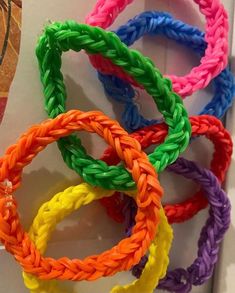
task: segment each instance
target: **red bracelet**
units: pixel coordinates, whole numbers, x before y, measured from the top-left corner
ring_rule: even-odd
[[[195,137],[203,135],[214,144],[214,152],[210,167],[210,170],[216,175],[220,182],[223,182],[226,172],[227,171],[231,161],[231,157],[233,149],[233,145],[231,137],[228,131],[223,126],[220,120],[219,120],[213,116],[205,115],[195,116],[189,118],[192,126],[192,136]],[[190,198],[180,203],[174,204],[167,204],[163,207],[170,223],[182,222],[189,219],[202,209],[207,206],[207,201],[202,191],[199,191]],[[142,148],[146,148],[153,144],[158,144],[164,141],[167,134],[167,127],[165,123],[155,125],[146,127],[131,134],[131,136],[138,140],[141,144]],[[123,211],[122,211],[125,204],[121,198],[120,193],[116,192],[112,197],[102,199],[101,202],[105,207],[109,215],[116,221],[121,222],[124,220]],[[117,155],[113,149],[109,147],[104,153],[101,159],[110,165],[118,164],[120,160],[118,159]]]

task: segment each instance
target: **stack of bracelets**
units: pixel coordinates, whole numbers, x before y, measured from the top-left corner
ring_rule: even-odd
[[[9,147],[0,160],[0,241],[22,268],[25,286],[33,293],[72,293],[61,281],[93,281],[125,271],[131,271],[136,280],[126,285],[117,285],[109,292],[116,293],[151,293],[160,290],[181,293],[193,292],[193,286],[201,285],[211,278],[220,253],[220,245],[230,224],[231,205],[228,197],[221,185],[224,181],[231,161],[233,146],[231,137],[221,121],[232,104],[235,91],[234,77],[228,66],[228,15],[219,0],[194,0],[206,21],[205,32],[174,18],[171,14],[152,10],[139,14],[114,31],[107,31],[119,14],[134,0],[98,0],[94,8],[85,19],[85,23],[78,23],[72,20],[52,23],[46,26],[37,43],[36,52],[43,89],[45,110],[49,119],[33,126],[23,133],[15,144]],[[76,210],[98,199],[111,219],[119,223],[124,223],[126,236],[118,244],[98,255],[92,255],[82,259],[59,258],[45,257],[48,242],[57,224]],[[24,168],[49,144],[56,141],[66,166],[78,174],[84,182],[58,193],[40,207],[27,234],[21,223],[16,199],[13,194],[20,186]],[[107,97],[123,105],[123,110],[120,123],[93,109],[87,113],[77,109],[66,111],[67,92],[62,71],[62,54],[70,50],[77,52],[84,50],[91,64],[97,71],[97,75]],[[166,37],[192,49],[200,57],[200,64],[184,76],[163,76],[152,60],[136,50],[128,48],[145,35]],[[200,232],[197,255],[190,266],[169,270],[169,254],[173,239],[172,224],[188,220],[207,207],[209,207],[207,220]],[[181,202],[162,204],[164,192],[157,174],[166,170],[192,180],[202,188]],[[180,157],[199,136],[205,136],[214,146],[210,168],[206,169],[195,162]],[[195,116],[189,117],[183,99],[208,86],[212,80],[214,95],[210,102]],[[81,130],[100,135],[108,145],[100,159],[93,159],[82,144],[79,134]],[[147,119],[141,114],[135,101],[139,89],[145,90],[152,98],[163,119]],[[155,144],[154,150],[147,155],[144,150]]]

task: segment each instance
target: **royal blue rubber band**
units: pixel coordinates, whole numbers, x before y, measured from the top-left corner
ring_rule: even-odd
[[[129,46],[146,34],[155,36],[158,35],[165,36],[172,40],[191,48],[194,51],[200,56],[203,56],[207,45],[204,39],[204,33],[197,28],[193,26],[186,24],[179,20],[175,20],[169,13],[153,11],[149,11],[141,14],[130,20],[116,31],[115,32],[125,44]],[[122,115],[122,125],[129,131],[133,131],[146,126],[158,123],[160,120],[149,120],[144,118],[139,112],[138,106],[134,100],[136,92],[130,84],[114,76],[108,75],[104,75],[98,72],[98,76],[103,85],[105,92],[108,96],[121,103],[124,104],[124,111]],[[232,104],[235,91],[234,77],[228,67],[213,79],[213,88],[215,93],[212,99],[199,114],[207,114],[222,118],[228,109]]]

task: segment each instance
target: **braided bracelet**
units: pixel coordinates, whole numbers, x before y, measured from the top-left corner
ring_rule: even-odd
[[[200,184],[204,191],[210,206],[209,217],[201,231],[198,243],[198,250],[197,257],[194,261],[193,264],[186,269],[178,268],[167,273],[166,277],[160,281],[158,288],[172,292],[187,293],[191,291],[193,285],[200,285],[204,283],[212,276],[215,265],[218,259],[219,249],[220,244],[223,239],[224,235],[228,228],[230,223],[230,217],[231,207],[230,202],[225,192],[221,188],[220,184],[214,174],[209,170],[199,167],[196,163],[180,158],[177,162],[168,167],[168,170],[177,174],[181,174],[185,177],[191,179]],[[138,278],[148,258],[145,255],[142,259],[139,265],[135,266],[133,273]],[[133,214],[131,217],[131,227],[134,222]],[[130,209],[129,207],[126,212],[129,213]],[[130,217],[127,213],[127,217],[130,218]]]
[[[212,116],[206,115],[199,116],[196,116],[189,118],[192,126],[192,137],[200,136],[204,136],[212,142],[215,150],[213,156],[210,166],[211,171],[215,174],[220,182],[223,182],[227,170],[230,164],[233,147],[231,136],[219,120]],[[183,202],[175,204],[168,204],[164,206],[166,215],[170,223],[181,222],[189,219],[199,211],[207,206],[207,201],[202,191],[199,191],[190,198]],[[167,133],[167,128],[164,123],[147,127],[133,133],[130,135],[139,141],[143,149],[148,147],[152,144],[157,144],[164,140]],[[102,199],[101,202],[106,208],[109,215],[119,222],[123,222],[123,209],[125,205],[125,196],[123,200],[117,192],[113,197]],[[102,159],[109,164],[117,164],[119,161],[115,152],[112,148],[108,148],[104,153]]]
[[[43,204],[40,208],[34,220],[29,232],[30,238],[32,239],[40,253],[44,254],[46,250],[46,247],[51,235],[57,224],[74,211],[79,209],[83,205],[87,205],[93,201],[103,197],[109,196],[114,192],[95,188],[84,183],[74,187],[69,187],[64,191],[57,194],[49,201]],[[160,214],[160,222],[158,231],[154,240],[150,247],[150,257],[138,281],[134,281],[132,284],[124,286],[117,286],[111,290],[112,293],[131,292],[129,293],[138,292],[152,293],[154,289],[157,285],[159,280],[165,276],[169,259],[168,255],[173,236],[172,230],[167,221],[162,208]],[[25,284],[31,293],[40,293],[44,292],[49,293],[55,292],[57,293],[62,291],[57,281],[42,281],[31,275],[23,273],[23,275]],[[69,291],[63,290],[64,293]]]
[[[0,160],[0,183],[0,239],[7,251],[11,253],[20,264],[26,272],[34,274],[42,279],[79,280],[94,280],[106,276],[113,275],[119,271],[128,270],[135,264],[139,262],[140,258],[145,254],[151,242],[155,236],[159,221],[159,211],[161,204],[162,189],[157,179],[157,175],[153,167],[148,161],[146,154],[142,151],[139,143],[128,135],[119,125],[116,121],[111,120],[106,116],[100,112],[95,111],[89,112],[84,112],[77,110],[72,110],[55,118],[44,122],[31,128],[20,138],[16,144],[9,147],[5,154]],[[35,156],[49,144],[64,136],[80,130],[85,130],[90,132],[99,134],[109,144],[116,150],[121,159],[125,162],[126,166],[131,173],[136,183],[138,191],[136,199],[138,210],[136,217],[137,224],[133,229],[133,234],[129,237],[123,240],[111,249],[106,251],[99,255],[87,257],[83,260],[65,258],[55,259],[42,256],[21,226],[16,201],[12,194],[20,184],[23,167],[29,164]],[[4,181],[11,182],[12,188],[5,186]]]
[[[169,76],[173,83],[174,90],[183,97],[191,95],[194,92],[207,86],[212,79],[216,76],[226,67],[228,60],[228,16],[223,6],[219,0],[194,0],[195,3],[199,5],[200,12],[206,17],[205,40],[208,45],[204,55],[200,61],[200,65],[192,69],[189,74],[181,77],[173,75]],[[120,12],[132,1],[118,0],[98,0],[93,10],[86,18],[86,23],[95,26],[99,26],[105,29],[109,27],[114,21]],[[105,59],[101,56],[95,55],[97,56],[90,56],[90,60],[93,66],[105,74],[111,74],[119,77],[135,85],[142,86],[131,77],[127,75],[124,71],[109,60]]]
[[[150,59],[146,58],[138,52],[127,48],[114,33],[106,32],[101,29],[70,21],[63,23],[55,23],[47,27],[40,39],[37,48],[37,54],[41,75],[41,79],[44,86],[45,104],[47,113],[51,117],[55,117],[60,113],[65,111],[66,91],[62,74],[60,70],[62,52],[71,49],[79,52],[82,48],[91,53],[99,53],[111,59],[114,63],[118,64],[145,86],[148,93],[152,95],[160,111],[163,115],[169,127],[168,135],[165,140],[149,157],[150,161],[158,171],[162,171],[167,165],[175,161],[179,155],[188,145],[191,134],[191,127],[186,110],[183,105],[180,97],[171,91],[171,84],[169,80],[162,77],[161,73],[154,67]],[[95,160],[86,154],[86,151],[81,144],[80,139],[75,136],[70,136],[59,141],[59,147],[65,162],[70,168],[74,170],[88,183],[94,186],[100,186],[106,189],[126,190],[135,188],[135,184],[127,170],[114,166],[110,168],[101,161]]]
[[[203,56],[206,48],[206,43],[204,40],[204,33],[195,27],[184,23],[182,21],[176,20],[168,13],[152,11],[142,13],[131,20],[117,30],[115,32],[124,43],[129,46],[146,34],[151,35],[163,35],[177,42],[193,49],[199,56]],[[139,108],[135,103],[136,92],[131,85],[115,76],[98,73],[99,79],[102,83],[105,91],[108,96],[123,104],[124,104],[125,109],[122,115],[122,123],[127,130],[132,131],[149,125],[156,124],[158,120],[149,120],[144,118],[139,112]],[[213,115],[219,118],[223,117],[227,110],[232,104],[233,99],[235,92],[235,86],[233,74],[227,66],[213,81],[215,94],[212,100],[206,105],[204,109],[200,111],[199,115],[206,114]]]

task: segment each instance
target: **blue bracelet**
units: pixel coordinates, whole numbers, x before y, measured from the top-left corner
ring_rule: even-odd
[[[124,43],[129,46],[146,34],[151,35],[163,35],[169,38],[187,46],[193,49],[198,55],[203,56],[207,45],[204,39],[204,33],[195,27],[186,24],[181,21],[174,19],[169,13],[153,11],[149,11],[141,14],[130,20],[116,31],[115,32]],[[122,117],[122,125],[129,131],[133,131],[146,126],[158,123],[160,120],[149,120],[144,118],[139,112],[138,106],[136,105],[134,100],[136,93],[132,86],[128,83],[114,76],[101,74],[103,73],[98,72],[98,79],[102,82],[106,95],[123,104],[125,108]],[[218,118],[222,118],[228,109],[232,104],[235,91],[234,77],[228,67],[213,79],[213,86],[215,93],[214,97],[212,99],[198,115],[207,114],[216,116]]]

